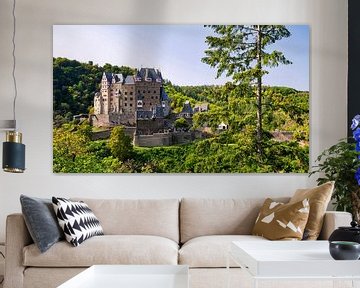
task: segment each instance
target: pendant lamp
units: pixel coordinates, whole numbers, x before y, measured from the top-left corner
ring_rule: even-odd
[[[3,143],[2,168],[5,172],[18,173],[24,172],[25,168],[25,146],[22,142],[22,133],[18,132],[16,126],[16,108],[17,90],[17,86],[15,74],[16,64],[15,50],[16,20],[15,10],[16,6],[16,0],[13,0],[13,6],[12,11],[13,21],[12,50],[13,67],[12,71],[12,75],[14,87],[13,108],[13,120],[0,120],[0,130],[6,131],[6,139]]]

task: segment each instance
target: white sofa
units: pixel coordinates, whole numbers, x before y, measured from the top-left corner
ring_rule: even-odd
[[[181,200],[175,199],[144,199],[140,200],[106,199],[80,199],[88,204],[98,218],[104,230],[104,236],[97,236],[87,240],[77,248],[64,241],[58,242],[46,252],[41,254],[31,238],[24,221],[22,214],[12,214],[8,216],[6,230],[6,255],[4,288],[48,288],[55,287],[92,265],[97,264],[168,264],[175,265],[179,264],[190,265],[190,288],[224,288],[227,280],[226,265],[227,252],[231,241],[238,240],[269,241],[261,237],[250,235],[258,213],[264,199],[200,199],[186,198]],[[351,218],[350,214],[345,212],[326,212],[321,238],[325,240],[336,227],[350,224]],[[242,272],[234,263],[230,263],[232,267],[231,272],[231,286],[238,285],[242,280]]]

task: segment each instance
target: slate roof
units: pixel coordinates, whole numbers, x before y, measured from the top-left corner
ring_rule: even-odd
[[[120,82],[124,84],[135,84],[135,81],[140,81],[155,82],[162,83],[163,79],[162,78],[161,72],[157,69],[151,68],[141,68],[141,69],[137,71],[135,75],[128,75],[125,79],[122,74],[118,74],[107,72],[103,72],[103,76],[104,74],[109,82],[110,82],[114,79],[116,83]]]
[[[164,116],[164,110],[162,106],[158,105],[151,110],[137,110],[136,113],[136,118],[142,120],[152,119],[157,118],[163,118]]]
[[[152,111],[148,110],[137,110],[136,113],[136,118],[139,119],[152,119],[153,113]]]
[[[134,76],[128,75],[125,79],[124,84],[135,84]]]
[[[161,100],[162,101],[169,101],[170,99],[167,94],[163,88],[162,86],[161,88],[161,92],[160,90],[161,96],[160,94]]]
[[[186,101],[183,106],[183,108],[181,112],[182,115],[184,113],[193,114],[193,110],[189,101]]]
[[[159,70],[152,68],[140,68],[142,69],[138,70],[135,77],[142,80],[142,81],[157,82],[162,83],[162,76]]]
[[[153,116],[156,118],[163,118],[164,116],[164,110],[162,106],[158,106],[157,104],[157,106],[153,108]]]
[[[106,72],[105,73],[104,71],[103,76],[105,75],[108,81],[111,82],[112,78],[112,73]]]
[[[123,80],[123,75],[121,74],[112,74],[113,76],[114,81],[115,79],[115,83],[121,82],[122,84]]]

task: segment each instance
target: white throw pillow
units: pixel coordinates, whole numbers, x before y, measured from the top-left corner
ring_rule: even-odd
[[[94,236],[103,235],[103,230],[101,226],[99,221],[90,208],[83,202],[76,202],[63,198],[56,197],[52,197],[52,201],[54,209],[58,222],[60,226],[64,232],[66,240],[75,246],[78,246],[86,240]]]

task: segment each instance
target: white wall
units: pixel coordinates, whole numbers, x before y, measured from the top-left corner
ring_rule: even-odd
[[[53,195],[72,196],[83,196],[97,198],[139,198],[216,197],[258,197],[291,195],[296,188],[314,185],[314,179],[309,179],[306,174],[277,175],[273,174],[203,175],[56,175],[52,173],[52,24],[110,24],[133,23],[193,23],[204,24],[227,23],[252,24],[256,23],[267,24],[309,24],[311,28],[311,157],[312,161],[323,149],[346,135],[346,107],[347,95],[346,84],[347,62],[347,0],[194,0],[106,0],[63,0],[59,1],[43,0],[18,0],[16,13],[18,26],[16,41],[17,45],[18,115],[19,130],[23,131],[27,152],[27,171],[22,175],[10,174],[0,171],[0,243],[5,237],[5,219],[7,214],[20,211],[19,198],[20,193],[41,197],[48,197]],[[11,0],[1,0],[0,8],[0,119],[11,119],[11,105],[13,90],[11,75],[11,35],[12,31]],[[0,139],[5,139],[2,133]]]

